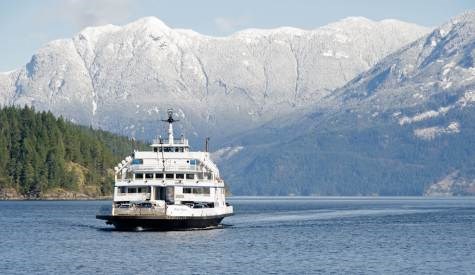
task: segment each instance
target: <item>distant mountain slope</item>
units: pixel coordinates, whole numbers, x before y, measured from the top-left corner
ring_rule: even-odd
[[[33,109],[26,107],[22,109],[11,107],[0,109],[0,198],[56,198],[95,197],[112,194],[113,180],[113,172],[112,167],[125,156],[131,154],[135,146],[141,146],[124,137],[120,137],[109,133],[75,125],[60,118],[56,118],[49,112],[36,113]]]
[[[257,131],[247,133],[230,142],[228,152],[239,146],[239,151],[228,156],[221,153],[221,163],[235,194],[247,193],[249,189],[255,194],[281,194],[372,195],[430,195],[441,194],[452,195],[475,194],[475,27],[475,12],[466,12],[422,38],[388,56],[338,90],[316,104],[314,113],[294,117],[283,124],[279,121],[267,124]]]
[[[185,133],[192,139],[209,135],[218,141],[223,137],[254,128],[270,120],[311,105],[371,66],[388,54],[428,32],[427,28],[394,20],[373,21],[358,17],[349,18],[309,31],[286,27],[269,30],[246,30],[227,37],[218,38],[201,35],[190,30],[171,29],[155,17],[141,19],[122,27],[110,25],[85,29],[71,39],[57,40],[50,43],[36,53],[25,67],[13,72],[0,74],[0,105],[31,105],[40,110],[48,110],[82,124],[89,125],[140,138],[150,138],[156,135],[156,124],[159,114],[169,107],[173,107],[180,112]]]

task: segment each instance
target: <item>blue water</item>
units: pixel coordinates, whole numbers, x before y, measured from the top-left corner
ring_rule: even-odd
[[[235,216],[227,218],[223,229],[174,232],[117,232],[95,218],[95,213],[102,206],[110,203],[102,201],[0,201],[0,274],[42,273],[47,274],[95,273],[122,274],[220,274],[298,273],[309,274],[321,273],[384,274],[475,274],[475,198],[293,198],[263,198],[244,197],[229,199],[235,207]]]

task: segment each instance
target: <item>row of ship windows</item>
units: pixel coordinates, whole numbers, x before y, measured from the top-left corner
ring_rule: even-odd
[[[210,193],[210,188],[208,187],[184,187],[183,190],[183,194],[200,194],[209,195]]]
[[[183,194],[200,194],[209,195],[210,193],[210,187],[184,187],[183,190]],[[150,187],[120,187],[119,192],[122,193],[150,193],[151,191]]]
[[[120,193],[150,193],[151,191],[150,187],[120,187]]]
[[[136,173],[135,175],[135,179],[183,179],[191,179],[191,180],[195,179],[195,174],[188,174],[176,173],[178,174],[170,173],[144,173]]]

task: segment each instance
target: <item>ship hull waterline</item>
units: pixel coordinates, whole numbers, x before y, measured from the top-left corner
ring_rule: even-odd
[[[114,225],[115,229],[127,231],[132,230],[136,230],[169,231],[174,231],[198,229],[208,229],[217,228],[223,219],[233,214],[222,214],[224,215],[206,216],[180,217],[176,217],[136,216],[128,216],[96,215],[96,219],[106,220],[106,223]]]

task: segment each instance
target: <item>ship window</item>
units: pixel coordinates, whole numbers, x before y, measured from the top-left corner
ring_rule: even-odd
[[[210,193],[210,188],[208,187],[196,187],[198,188],[193,188],[193,194],[202,194],[209,195]]]
[[[143,174],[141,173],[136,173],[135,176],[136,179],[143,179]]]
[[[161,146],[159,149],[159,152],[162,152],[163,151]]]
[[[128,193],[137,193],[137,189],[135,188],[128,188]]]
[[[176,179],[184,179],[184,174],[176,174]]]
[[[150,193],[150,187],[138,187],[137,189],[137,193]]]
[[[194,176],[196,175],[192,174],[186,174],[186,178],[189,179],[194,179]]]
[[[180,147],[179,150],[179,152],[184,152],[184,148],[182,147]]]
[[[119,190],[120,193],[126,193],[126,187],[120,187]]]
[[[175,147],[175,152],[179,152],[179,148],[177,147]]]
[[[189,161],[190,165],[196,165],[197,164],[197,160],[196,159],[192,159]]]
[[[132,162],[132,164],[137,165],[143,164],[143,159],[133,159]]]
[[[172,152],[172,148],[170,147],[164,147],[164,152]]]
[[[158,148],[156,147],[154,147],[153,150],[154,152],[158,152]]]
[[[163,179],[163,173],[156,173],[155,176],[157,179]]]
[[[146,175],[145,173],[145,178],[148,179],[153,179],[153,174],[151,173],[147,173]]]
[[[174,178],[174,174],[166,174],[166,179],[173,179]]]
[[[208,187],[194,187],[190,188],[183,188],[183,193],[186,194],[190,194],[205,195],[209,195],[210,193],[210,188]]]

